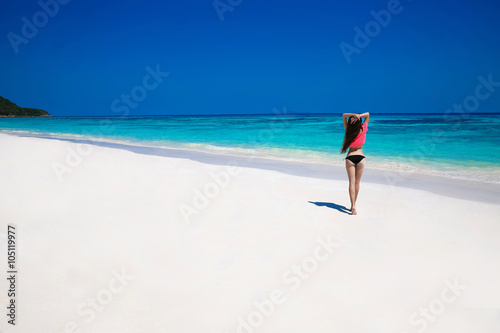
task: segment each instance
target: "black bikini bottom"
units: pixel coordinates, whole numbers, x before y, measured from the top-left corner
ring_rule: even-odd
[[[347,156],[346,159],[350,160],[352,162],[356,165],[360,162],[366,157],[362,155],[349,155],[351,156]]]

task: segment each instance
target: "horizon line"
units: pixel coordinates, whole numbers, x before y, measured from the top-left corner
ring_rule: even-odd
[[[279,116],[294,115],[341,115],[344,113],[353,113],[351,112],[335,112],[313,113],[303,113],[292,112],[288,113],[279,114],[275,113],[258,113],[232,114],[228,113],[212,114],[141,114],[137,114],[124,116],[118,115],[63,115],[57,116],[52,114],[51,117],[108,117],[117,118],[140,117],[166,117],[173,116],[177,117],[188,116],[251,116],[264,115],[262,116],[271,115]],[[435,115],[444,114],[444,112],[406,112],[402,113],[394,112],[370,112],[371,114],[386,115]],[[466,112],[463,114],[475,114],[479,115],[484,114],[500,114],[500,112]],[[461,116],[457,113],[452,115]]]

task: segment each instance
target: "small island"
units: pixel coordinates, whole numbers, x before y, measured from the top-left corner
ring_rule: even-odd
[[[51,115],[46,111],[40,109],[28,108],[24,108],[20,107],[14,103],[13,103],[7,99],[0,96],[0,118],[21,117],[50,117]]]

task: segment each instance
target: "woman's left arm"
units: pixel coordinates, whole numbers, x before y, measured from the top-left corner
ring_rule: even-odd
[[[343,116],[343,121],[344,129],[347,130],[347,118],[353,116],[358,116],[358,114],[350,113],[345,113],[341,116]]]

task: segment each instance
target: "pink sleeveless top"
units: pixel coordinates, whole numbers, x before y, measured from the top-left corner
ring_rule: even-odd
[[[368,130],[366,122],[364,122],[361,127],[362,128],[362,132],[358,134],[354,141],[351,143],[349,147],[357,147],[361,146],[365,143],[366,137],[366,133]]]

